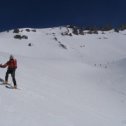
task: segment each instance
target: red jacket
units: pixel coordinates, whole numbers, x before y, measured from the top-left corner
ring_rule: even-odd
[[[0,66],[3,68],[4,68],[8,66],[8,69],[16,69],[17,67],[17,60],[15,59],[11,59],[3,65]]]

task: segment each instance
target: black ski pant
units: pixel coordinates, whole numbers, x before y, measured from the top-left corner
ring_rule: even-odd
[[[10,73],[11,75],[14,86],[17,86],[15,77],[15,73],[16,69],[8,69],[6,73],[5,80],[7,83],[8,79]]]

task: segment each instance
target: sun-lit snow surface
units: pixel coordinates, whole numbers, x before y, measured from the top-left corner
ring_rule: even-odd
[[[9,55],[12,54],[17,58],[18,64],[18,68],[16,72],[17,83],[20,90],[7,89],[4,85],[0,85],[0,126],[126,126],[126,53],[126,31],[122,31],[119,33],[112,31],[105,32],[105,34],[99,31],[99,34],[91,34],[66,36],[62,36],[61,33],[66,31],[66,28],[51,28],[47,29],[37,29],[37,32],[26,32],[24,28],[19,34],[28,36],[28,39],[17,40],[13,38],[15,34],[13,31],[0,33],[0,63],[5,63],[8,59]],[[7,70],[0,68],[0,77],[3,78]],[[67,49],[60,47],[58,42],[59,42],[65,45]],[[27,46],[30,42],[33,46]],[[11,78],[8,79],[11,83]],[[56,36],[57,40],[54,39]]]

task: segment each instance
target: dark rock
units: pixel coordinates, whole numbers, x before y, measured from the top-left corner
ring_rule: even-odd
[[[18,28],[16,29],[14,29],[13,33],[19,33],[20,31]]]
[[[22,39],[28,39],[28,36],[24,35],[23,34]]]
[[[68,49],[67,48],[64,44],[61,43],[58,45],[64,49]]]
[[[22,35],[15,35],[14,38],[17,39],[21,39],[19,40],[24,39],[28,39],[28,36],[24,35],[20,36]]]
[[[30,32],[30,29],[26,29],[27,32]]]
[[[31,42],[30,44],[29,42],[28,46],[32,46]]]
[[[21,35],[15,35],[14,38],[16,39],[20,39],[21,41],[22,37]]]
[[[33,28],[32,32],[36,32],[35,28],[34,30]]]

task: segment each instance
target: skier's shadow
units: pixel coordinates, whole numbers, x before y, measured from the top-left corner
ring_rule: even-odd
[[[4,85],[4,81],[1,77],[0,80],[0,85]]]

